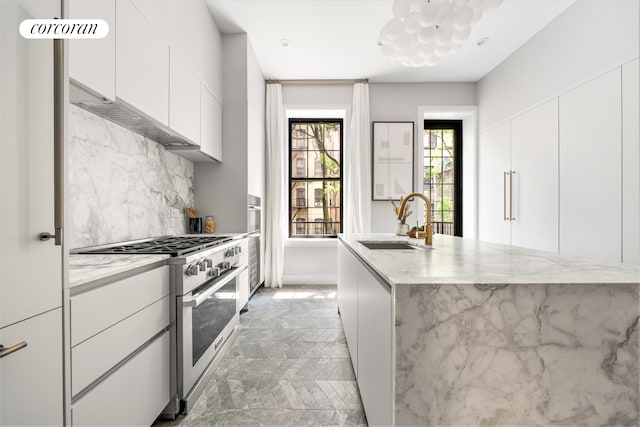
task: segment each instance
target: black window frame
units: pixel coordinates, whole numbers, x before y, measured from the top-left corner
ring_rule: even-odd
[[[343,209],[344,187],[343,179],[344,169],[343,165],[344,149],[344,119],[340,118],[288,118],[288,183],[289,187],[288,192],[288,230],[289,238],[300,238],[304,239],[325,238],[330,239],[337,238],[337,232],[335,225],[337,222],[340,233],[343,229]],[[340,169],[339,178],[330,178],[324,177],[318,178],[306,176],[304,177],[294,177],[292,161],[293,151],[301,151],[298,142],[294,148],[294,142],[293,129],[294,125],[300,123],[334,123],[339,124],[340,129],[339,133],[340,137],[339,155]],[[300,218],[293,219],[293,211],[297,206],[293,206],[293,184],[296,182],[321,182],[324,181],[335,182],[339,183],[340,192],[339,205],[339,221],[331,221],[331,227],[335,233],[318,235],[310,234],[310,231],[317,226],[317,222],[305,215],[305,223],[306,234],[302,235],[293,232],[297,228]],[[311,206],[307,203],[304,209],[308,209],[316,206]],[[305,150],[306,152],[318,150],[309,150],[308,145]],[[305,191],[306,197],[310,195]]]
[[[454,131],[454,179],[454,219],[453,217],[454,236],[462,237],[463,233],[463,223],[462,219],[463,205],[463,121],[461,120],[429,120],[425,119],[423,126],[423,136],[424,130],[443,129],[453,129]],[[424,146],[424,135],[423,137],[423,148]],[[421,179],[425,179],[423,174]],[[434,232],[438,231],[434,227]]]

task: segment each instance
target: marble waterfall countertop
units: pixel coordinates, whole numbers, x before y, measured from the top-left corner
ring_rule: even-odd
[[[391,285],[418,284],[553,284],[608,283],[631,283],[640,284],[640,267],[616,264],[607,264],[590,259],[565,256],[554,253],[443,235],[434,235],[432,247],[424,246],[424,239],[414,239],[387,234],[339,235],[339,238],[349,245],[362,259]],[[387,240],[407,242],[418,246],[421,250],[400,250],[368,249],[358,241],[389,241]]]
[[[132,255],[106,254],[73,254],[69,256],[69,287],[71,288],[82,285],[141,267],[164,262],[171,256],[167,255],[146,255],[136,254]]]
[[[372,234],[340,237],[359,257],[391,285],[392,311],[393,408],[395,425],[428,426],[470,426],[611,425],[640,426],[639,360],[640,268],[607,264],[545,252],[438,235],[434,236],[432,250],[369,250],[357,241],[364,240],[408,240],[389,235]]]

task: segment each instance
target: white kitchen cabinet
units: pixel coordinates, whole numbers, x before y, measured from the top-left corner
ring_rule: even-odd
[[[150,425],[170,401],[175,392],[170,385],[171,368],[170,361],[170,318],[171,304],[169,282],[169,265],[148,266],[140,270],[130,272],[128,277],[122,278],[118,276],[71,288],[70,307],[71,401],[72,425]]]
[[[508,219],[508,202],[507,198],[510,151],[510,123],[506,122],[480,135],[479,150],[478,174],[479,178],[478,207],[479,216],[478,233],[479,239],[492,242],[506,244],[510,244],[510,231]]]
[[[222,106],[218,101],[204,85],[200,85],[201,95],[201,127],[200,150],[204,153],[219,161],[223,161],[222,136]]]
[[[71,316],[71,345],[74,346],[114,325],[129,316],[163,298],[169,294],[170,287],[169,266],[164,266],[125,278],[89,291],[78,293],[74,289],[71,296],[70,308]],[[101,316],[95,316],[98,312]]]
[[[365,267],[362,263],[358,262],[357,322],[358,326],[357,338],[358,342],[358,375],[357,380],[368,423],[372,426],[390,426],[393,420],[392,333],[393,320],[392,315],[392,301],[390,288]]]
[[[339,311],[342,324],[353,366],[356,377],[358,374],[358,342],[357,338],[358,328],[357,294],[358,288],[358,262],[354,255],[349,251],[341,241],[338,245],[338,266],[337,295]]]
[[[72,425],[76,426],[99,425],[125,425],[136,426],[151,425],[169,401],[170,379],[170,337],[167,331],[120,367],[102,382],[86,394],[72,404]]]
[[[197,77],[189,68],[175,49],[171,47],[170,51],[169,96],[169,126],[181,134],[195,143],[200,144],[201,97],[200,88],[201,83]]]
[[[62,247],[54,245],[54,240],[40,241],[38,235],[43,232],[54,233],[54,154],[53,45],[53,40],[28,40],[22,37],[16,29],[24,19],[60,16],[60,1],[36,2],[2,0],[0,4],[0,52],[2,52],[0,137],[0,197],[2,201],[0,212],[0,328],[1,328],[62,306]]]
[[[392,424],[393,416],[393,371],[392,352],[393,340],[392,329],[394,324],[392,312],[392,299],[390,287],[367,268],[359,258],[351,252],[343,242],[339,240],[338,249],[338,303],[340,315],[364,408],[369,425],[387,426]]]
[[[0,426],[19,425],[62,425],[63,421],[62,324],[62,309],[59,308],[0,329],[0,344],[9,347],[25,341],[27,346],[0,359]]]
[[[199,211],[215,215],[219,232],[240,232],[249,231],[247,219],[248,194],[260,197],[264,204],[265,196],[264,164],[265,82],[246,34],[224,34],[224,79],[222,140],[224,163],[195,163],[195,205]],[[260,281],[264,280],[264,268],[260,267]],[[221,209],[220,200],[224,200],[224,209]],[[226,185],[211,185],[214,182]],[[221,116],[216,114],[216,120]],[[260,253],[264,253],[264,246]]]
[[[639,129],[640,105],[640,92],[639,85],[640,79],[639,60],[637,59],[622,66],[622,136],[623,146],[622,169],[623,173],[622,218],[623,223],[622,238],[623,245],[622,252],[622,263],[640,264],[640,133]]]
[[[69,39],[69,75],[72,80],[114,101],[116,96],[115,81],[116,59],[116,0],[69,0],[69,18],[76,19],[103,19],[109,26],[109,33],[102,39]]]
[[[560,167],[559,194],[560,202],[559,245],[560,253],[572,255],[586,256],[612,262],[621,262],[622,199],[621,164],[622,147],[621,122],[621,70],[618,68],[584,84],[561,96],[559,103],[560,137],[559,163]]]
[[[74,397],[90,384],[138,349],[144,343],[167,327],[170,319],[170,297],[166,296],[160,300],[124,319],[102,332],[73,347],[71,352],[72,366],[72,377],[71,392]]]
[[[479,161],[479,239],[499,243],[557,252],[558,248],[558,102],[555,98],[480,135]]]
[[[164,125],[169,125],[169,44],[154,29],[147,20],[129,0],[119,0],[116,6],[116,94],[117,98],[129,104]]]
[[[511,181],[512,187],[510,192],[512,196],[511,207],[511,245],[558,252],[558,100],[555,98],[511,120]]]

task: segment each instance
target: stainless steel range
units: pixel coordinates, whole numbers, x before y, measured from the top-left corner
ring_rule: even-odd
[[[171,267],[171,290],[175,303],[172,307],[172,357],[173,401],[165,410],[165,415],[174,415],[179,412],[188,413],[206,385],[231,341],[239,324],[238,290],[240,273],[247,269],[247,265],[241,262],[242,244],[230,237],[198,235],[169,236],[85,249],[76,252],[86,254],[168,254]]]

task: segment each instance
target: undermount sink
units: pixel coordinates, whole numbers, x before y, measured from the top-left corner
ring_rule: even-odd
[[[414,245],[406,242],[398,241],[358,241],[363,245],[369,249],[374,250],[413,250],[426,248],[428,247]]]

